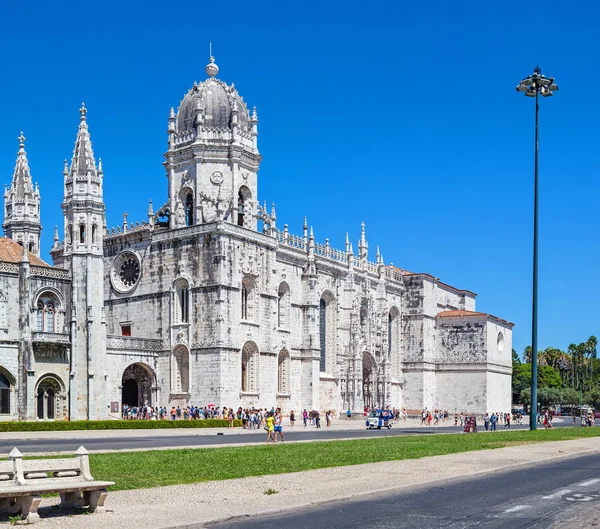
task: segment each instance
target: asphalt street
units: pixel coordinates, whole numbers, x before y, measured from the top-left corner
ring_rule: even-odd
[[[185,446],[207,446],[225,444],[245,444],[265,441],[265,434],[262,430],[234,434],[212,435],[204,433],[195,434],[189,430],[175,436],[160,436],[152,434],[152,430],[148,430],[143,436],[129,435],[125,432],[114,437],[104,437],[77,439],[75,431],[72,439],[3,439],[0,433],[0,453],[8,453],[17,445],[21,453],[75,451],[82,443],[89,451],[102,450],[123,450],[180,447]],[[462,433],[462,428],[449,426],[406,428],[408,427],[369,431],[365,429],[355,430],[345,430],[296,426],[284,428],[286,441],[301,441],[382,437],[402,435],[441,434],[442,433]],[[562,423],[555,423],[555,427],[573,426],[569,420]],[[528,426],[511,425],[511,429],[527,430]],[[506,430],[501,424],[497,431]]]
[[[206,526],[215,529],[272,529],[284,527],[288,529],[352,529],[356,528],[399,529],[477,528],[544,529],[564,527],[564,521],[578,516],[584,506],[587,511],[600,502],[600,454],[525,467],[514,471],[492,473],[488,476],[474,479],[439,482],[434,485],[378,497],[370,496],[360,500],[337,502],[283,514],[240,519]]]

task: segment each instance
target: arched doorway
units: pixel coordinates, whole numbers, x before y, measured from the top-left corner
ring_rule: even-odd
[[[65,395],[63,391],[62,382],[53,376],[45,376],[40,379],[37,387],[36,394],[37,401],[36,406],[36,415],[38,419],[62,419],[64,415],[63,403]]]
[[[362,362],[363,366],[363,399],[364,405],[372,408],[377,405],[377,369],[375,361],[372,355],[368,352],[364,352]]]
[[[130,406],[131,407],[137,407],[139,404],[138,400],[139,390],[137,381],[133,379],[128,379],[123,383],[122,390],[122,403]]]
[[[127,367],[124,372],[122,378],[122,399],[121,403],[133,406],[153,405],[152,398],[152,394],[155,378],[152,369],[147,365],[140,363],[134,363]]]

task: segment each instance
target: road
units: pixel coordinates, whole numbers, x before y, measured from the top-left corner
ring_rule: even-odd
[[[22,453],[75,451],[82,443],[89,451],[104,450],[122,450],[181,447],[186,446],[207,446],[225,444],[245,444],[265,441],[265,434],[262,430],[232,434],[212,435],[205,432],[195,434],[189,430],[182,430],[180,435],[165,436],[161,435],[153,435],[152,430],[146,430],[141,437],[138,432],[128,434],[124,431],[115,431],[113,436],[102,436],[77,439],[77,432],[73,432],[73,438],[41,439],[3,439],[0,433],[0,453],[9,453],[16,444]],[[332,429],[296,426],[295,428],[284,428],[286,441],[298,441],[384,437],[402,435],[412,435],[450,433],[461,433],[462,429],[453,426],[425,427],[402,427],[389,430],[343,429]],[[562,423],[555,423],[556,427],[573,426],[569,420]],[[527,430],[527,426],[512,425],[511,429]],[[504,427],[500,426],[498,431],[504,431]]]
[[[600,454],[564,460],[513,471],[493,473],[488,476],[464,481],[440,482],[420,489],[396,493],[377,498],[370,496],[365,499],[333,503],[283,514],[206,525],[212,529],[304,529],[308,528],[349,529],[402,529],[477,528],[542,529],[572,527],[591,527],[580,515],[583,510],[590,512],[598,508],[600,500]]]

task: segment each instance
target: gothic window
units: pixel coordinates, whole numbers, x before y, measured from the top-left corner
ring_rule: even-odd
[[[92,226],[92,244],[96,245],[97,243],[97,226],[98,225],[94,224]]]
[[[184,346],[179,346],[173,351],[172,360],[172,393],[189,393],[189,354],[188,349]]]
[[[173,323],[189,323],[189,286],[187,280],[182,279],[175,282],[174,292],[173,315]]]
[[[83,244],[85,243],[85,226],[84,224],[80,224],[79,231],[79,241],[82,245]]]
[[[45,304],[44,311],[44,328],[45,332],[54,333],[55,331],[55,307],[53,301],[49,301]]]
[[[400,313],[396,307],[392,307],[389,312],[388,317],[388,350],[392,371],[392,376],[399,377],[401,376],[401,359],[400,342],[401,338]]]
[[[250,212],[251,196],[252,198],[251,192],[247,186],[243,186],[239,188],[238,197],[238,209],[237,225],[242,226],[249,228],[251,227],[251,210]]]
[[[326,317],[327,309],[325,300],[321,297],[320,304],[320,369],[321,373],[326,371],[326,360],[327,352],[326,347],[327,319]]]
[[[279,353],[278,362],[278,394],[290,394],[290,357],[288,351],[284,349]]]
[[[241,369],[241,382],[242,392],[247,392],[256,393],[258,390],[258,359],[259,353],[256,344],[252,342],[246,342],[242,348]]]
[[[320,372],[331,372],[334,370],[335,362],[336,333],[336,320],[335,299],[330,292],[325,292],[321,298],[319,308],[320,354]]]
[[[241,299],[241,320],[254,321],[255,319],[257,306],[257,291],[252,278],[247,277],[242,280]]]
[[[72,224],[69,224],[67,230],[67,244],[72,244],[73,236],[73,228]]]
[[[33,252],[34,250],[34,242],[29,242],[28,246],[28,250],[29,252]]]
[[[50,293],[41,295],[36,306],[36,327],[38,332],[45,332],[54,333],[58,332],[57,315],[57,308],[58,304],[54,295]]]
[[[191,193],[188,193],[185,199],[185,218],[186,226],[191,226],[194,222],[194,202],[193,197]]]
[[[279,286],[278,291],[278,327],[283,328],[289,328],[290,322],[290,290],[288,285],[286,282],[282,282]]]
[[[6,414],[10,413],[10,383],[8,379],[4,374],[0,373],[0,414]]]

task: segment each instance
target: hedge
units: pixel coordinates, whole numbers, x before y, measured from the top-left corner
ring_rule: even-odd
[[[207,428],[222,428],[230,426],[228,420],[207,419],[203,420],[113,420],[91,421],[61,421],[47,422],[43,421],[31,422],[0,422],[0,432],[17,432],[50,431],[93,430],[117,430],[140,429]],[[238,427],[242,425],[241,420],[234,420],[234,426]]]

